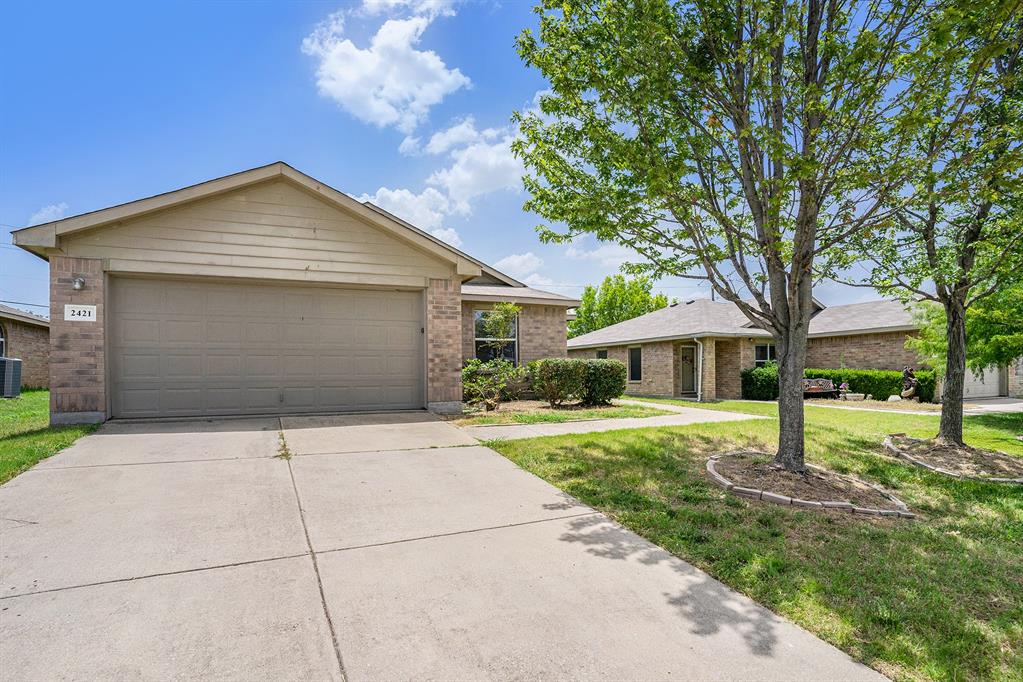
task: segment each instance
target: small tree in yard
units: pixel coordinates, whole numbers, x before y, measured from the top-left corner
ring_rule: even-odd
[[[482,324],[485,337],[491,339],[486,343],[492,351],[494,358],[498,359],[503,358],[508,346],[517,334],[517,325],[518,317],[521,312],[520,306],[510,302],[495,303],[492,308],[484,313],[482,320]]]
[[[641,262],[629,268],[632,272],[702,279],[775,338],[780,374],[778,467],[804,472],[802,382],[817,255],[844,243],[851,234],[884,221],[887,196],[902,184],[895,176],[887,186],[867,182],[878,162],[899,157],[899,138],[886,122],[914,84],[901,81],[901,57],[908,50],[923,11],[923,1],[838,2],[773,0],[546,0],[536,9],[541,18],[538,36],[526,30],[518,41],[520,56],[549,80],[551,91],[540,98],[539,111],[517,114],[522,136],[513,147],[532,173],[523,180],[532,195],[525,207],[564,227],[541,226],[541,239],[564,242],[585,233],[632,248]]]
[[[1023,356],[1023,283],[1007,286],[978,301],[967,309],[965,326],[967,367],[976,373],[991,367],[1011,364]],[[943,375],[947,361],[947,322],[944,307],[931,301],[923,301],[914,312],[914,319],[920,326],[919,336],[907,339],[906,346],[916,351],[920,358],[934,367],[939,376]]]
[[[999,359],[997,351],[969,340],[971,310],[993,295],[993,306],[974,318],[976,334],[994,334],[1001,313],[1019,302],[1002,290],[1023,268],[1023,33],[1023,14],[1017,1],[994,0],[990,2],[953,4],[934,14],[913,61],[913,69],[931,83],[917,95],[921,112],[900,113],[900,117],[918,119],[911,145],[902,159],[911,172],[909,185],[894,202],[898,220],[885,230],[863,237],[859,250],[871,260],[870,279],[862,283],[907,300],[913,298],[937,302],[941,310],[927,313],[944,321],[943,341],[924,336],[919,346],[938,346],[945,358],[939,441],[962,445],[964,379],[969,346],[979,353],[973,360],[975,368]]]
[[[665,307],[669,305],[669,299],[663,294],[652,295],[653,281],[647,277],[638,277],[627,279],[621,275],[607,276],[598,287],[587,285],[581,296],[581,304],[576,310],[576,318],[568,322],[568,334],[570,338],[628,320]]]

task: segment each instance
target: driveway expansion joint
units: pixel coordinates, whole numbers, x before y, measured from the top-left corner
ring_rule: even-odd
[[[316,554],[324,554],[401,544],[433,539],[471,534],[538,524],[581,517],[603,515],[600,511],[592,510],[587,512],[500,525],[434,534],[411,538],[406,538],[382,542],[321,550],[315,551]]]
[[[308,556],[304,553],[236,562],[156,573],[107,580],[53,588],[10,595],[0,595],[0,601],[22,597],[39,595],[113,584],[126,583],[162,577],[203,572],[291,559]]]
[[[316,580],[322,609],[327,623],[342,682],[348,682],[339,642],[333,621],[327,604],[321,576],[316,556],[312,546],[296,481],[290,458],[287,463],[305,539],[308,550],[308,555],[311,559]]]

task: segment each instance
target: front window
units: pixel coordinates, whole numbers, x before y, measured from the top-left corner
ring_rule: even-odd
[[[6,339],[3,325],[0,325],[0,357],[6,357]]]
[[[755,365],[758,367],[763,367],[769,362],[776,362],[775,345],[773,344],[757,344],[755,348]]]
[[[496,338],[486,327],[486,318],[490,311],[484,310],[477,310],[474,314],[474,333],[475,355],[479,360],[488,361],[500,357],[513,363],[517,363],[517,318],[512,320],[510,329],[506,330],[507,334]]]
[[[638,382],[642,380],[642,348],[639,347],[629,348],[629,381]]]
[[[597,350],[596,353],[596,359],[607,359],[608,357],[608,352],[605,348],[601,350]]]

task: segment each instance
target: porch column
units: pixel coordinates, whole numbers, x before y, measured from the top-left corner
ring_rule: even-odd
[[[701,385],[701,401],[712,401],[716,399],[716,369],[715,346],[715,339],[711,338],[701,339],[703,349],[700,369]]]

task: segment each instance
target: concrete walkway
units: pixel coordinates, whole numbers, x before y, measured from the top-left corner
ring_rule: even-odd
[[[1,487],[0,678],[15,680],[68,679],[368,680],[415,679],[633,679],[882,680],[846,655],[590,509],[471,439],[457,428],[424,414],[360,416],[109,425]],[[277,459],[281,431],[293,458]]]
[[[639,417],[581,420],[558,423],[516,424],[487,425],[464,427],[465,432],[481,441],[499,439],[508,440],[559,435],[591,433],[628,429],[680,426],[703,423],[758,419],[766,418],[760,416],[668,404],[623,400],[617,401],[623,404],[640,405],[664,410],[674,414],[645,417]]]

